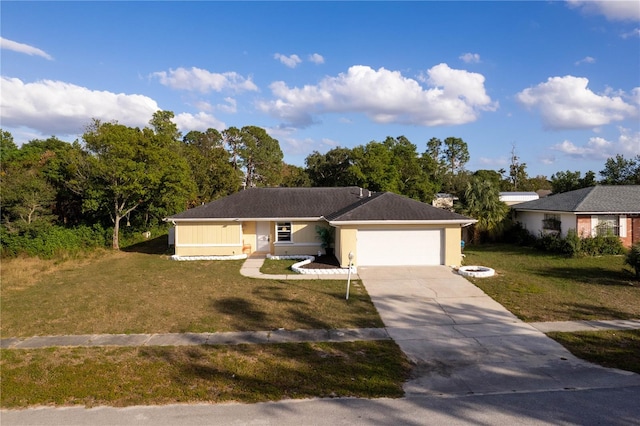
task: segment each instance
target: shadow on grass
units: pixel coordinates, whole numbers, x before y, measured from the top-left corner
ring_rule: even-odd
[[[300,328],[319,329],[327,329],[332,328],[330,324],[314,316],[314,311],[309,309],[306,303],[295,300],[291,301],[281,299],[282,303],[275,313],[266,312],[261,309],[255,304],[242,298],[234,297],[228,297],[213,301],[211,305],[213,309],[222,314],[232,317],[236,328],[241,331],[267,330],[275,328],[280,326],[274,324],[278,317],[282,319],[282,324],[290,323],[301,324]]]
[[[634,285],[635,277],[630,271],[626,270],[611,271],[613,270],[597,267],[586,267],[582,266],[577,268],[565,267],[550,267],[534,271],[535,274],[543,277],[565,279],[571,279],[575,281],[582,281],[586,283],[607,286],[621,286],[628,287]]]
[[[172,254],[172,250],[168,244],[168,235],[163,235],[158,237],[145,241],[131,245],[121,249],[122,251],[126,252],[130,252],[146,254],[159,255]]]
[[[408,376],[410,365],[397,346],[389,342],[348,342],[350,343],[318,344],[305,343],[285,344],[218,346],[204,346],[178,349],[156,347],[140,348],[140,356],[153,361],[164,361],[173,367],[172,381],[177,385],[205,400],[218,402],[230,400],[253,402],[291,398],[354,396],[369,398],[374,397],[399,397],[403,396],[402,383]]]
[[[212,307],[218,312],[233,317],[238,329],[243,331],[252,330],[260,330],[264,329],[264,323],[267,318],[267,314],[259,309],[252,303],[244,299],[237,297],[229,297],[212,301]]]

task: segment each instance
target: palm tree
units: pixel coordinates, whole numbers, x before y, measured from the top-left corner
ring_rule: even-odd
[[[479,243],[480,234],[484,232],[488,233],[491,238],[495,238],[499,234],[503,227],[504,221],[509,211],[509,207],[499,199],[499,189],[490,181],[476,178],[467,183],[463,201],[464,205],[463,209],[463,213],[478,220],[474,227],[473,234],[473,240]]]

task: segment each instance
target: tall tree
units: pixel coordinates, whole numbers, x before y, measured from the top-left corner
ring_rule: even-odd
[[[239,170],[243,167],[242,158],[242,154],[244,147],[242,136],[239,129],[235,127],[231,127],[222,131],[222,135],[223,141],[227,148],[231,156],[231,162],[235,170]]]
[[[84,191],[84,209],[108,212],[114,227],[113,232],[112,245],[114,249],[119,249],[119,233],[122,220],[143,205],[147,216],[150,212],[160,214],[167,211],[184,208],[188,194],[193,187],[185,160],[177,155],[177,150],[170,135],[163,132],[158,134],[147,128],[141,130],[114,123],[103,123],[95,119],[83,136],[87,153],[86,161],[89,167],[77,169],[90,170]]]
[[[528,180],[528,175],[526,171],[526,163],[521,163],[520,159],[517,155],[515,146],[513,144],[510,159],[509,175],[510,191],[523,191],[529,189],[527,184]]]
[[[551,176],[551,184],[553,193],[562,193],[596,185],[595,177],[595,173],[591,171],[588,171],[583,178],[580,171],[571,172],[570,169],[566,171],[561,171],[557,172]]]
[[[449,137],[444,140],[444,149],[442,153],[443,159],[446,159],[446,163],[450,174],[454,175],[463,170],[465,165],[470,159],[467,143],[460,138]]]
[[[242,142],[241,156],[245,167],[245,183],[247,188],[254,186],[278,186],[282,177],[283,154],[277,140],[269,136],[265,130],[256,126],[245,126],[240,131]]]
[[[351,149],[340,147],[335,147],[324,154],[314,151],[305,158],[306,171],[311,181],[312,186],[317,187],[332,187],[356,185],[357,180],[353,169],[354,157]]]
[[[398,170],[394,163],[393,154],[387,145],[374,141],[370,141],[367,145],[354,147],[352,151],[354,162],[352,170],[357,179],[358,185],[367,189],[378,192],[382,191],[399,192],[399,175]]]
[[[470,158],[467,144],[460,138],[448,137],[443,142],[436,138],[430,139],[427,144],[427,150],[424,156],[423,164],[428,174],[432,175],[436,184],[441,183],[441,189],[445,191],[458,195],[463,191],[469,177],[468,173],[465,173],[464,167]]]
[[[44,140],[33,140],[26,143],[19,149],[14,144],[10,133],[2,131],[2,165],[0,171],[0,179],[2,186],[2,203],[4,220],[7,225],[12,221],[18,220],[21,224],[28,225],[37,222],[51,223],[55,220],[56,196],[61,183],[60,179],[56,179],[59,166],[59,160],[71,145],[54,137]]]
[[[442,149],[442,141],[437,138],[431,138],[427,143],[427,148],[420,160],[422,168],[432,185],[434,194],[438,192],[442,189],[445,180],[446,168],[446,164],[443,162],[441,153]]]
[[[404,136],[400,136],[396,138],[387,137],[384,143],[390,151],[393,163],[398,172],[398,186],[400,194],[425,202],[431,202],[435,194],[439,188],[429,177],[423,167],[423,163],[417,151],[417,146],[412,143]]]
[[[611,185],[640,185],[640,155],[638,155],[632,159],[626,159],[623,155],[619,154],[614,158],[607,158],[604,169],[599,172],[603,179],[602,179],[601,183]]]
[[[205,132],[193,131],[186,134],[183,140],[184,144],[183,150],[193,176],[197,189],[196,198],[189,204],[198,205],[228,195],[238,190],[242,179],[240,170],[235,169],[230,161],[229,152],[224,148],[222,136],[216,129],[209,129]]]
[[[307,173],[304,168],[297,166],[288,164],[284,164],[282,170],[282,174],[281,187],[311,187],[311,181]]]
[[[157,110],[153,115],[149,123],[154,131],[155,135],[160,138],[164,138],[167,143],[178,141],[181,138],[181,134],[173,120],[175,116],[172,111]]]

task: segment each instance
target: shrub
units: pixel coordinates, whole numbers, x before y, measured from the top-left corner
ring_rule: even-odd
[[[567,233],[566,237],[564,240],[562,249],[563,253],[571,257],[575,257],[582,253],[582,243],[583,239],[579,237],[577,233],[574,229],[570,229]]]
[[[631,266],[635,270],[636,278],[640,280],[640,243],[635,243],[627,254],[625,259],[625,263]]]
[[[523,227],[521,223],[517,222],[511,224],[505,231],[503,235],[503,240],[506,242],[523,246],[534,246],[536,241],[536,237]]]
[[[51,258],[64,253],[72,254],[89,249],[106,246],[108,239],[105,234],[105,230],[99,225],[91,227],[83,225],[73,228],[50,225],[36,225],[23,228],[15,232],[10,232],[2,225],[0,233],[0,244],[2,257],[15,257],[22,254],[44,258]]]
[[[625,252],[624,248],[619,238],[614,235],[610,235],[581,238],[573,228],[567,232],[567,236],[563,238],[559,233],[541,233],[538,238],[534,237],[519,224],[516,223],[505,236],[507,241],[513,243],[525,246],[532,246],[540,250],[550,252],[567,255],[573,257],[580,256],[619,255]]]

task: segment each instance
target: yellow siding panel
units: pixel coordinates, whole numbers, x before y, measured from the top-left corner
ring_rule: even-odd
[[[216,255],[222,255],[241,254],[242,247],[241,234],[241,224],[237,222],[224,222],[220,223],[204,222],[180,222],[176,224],[175,241],[175,254],[181,256]]]

